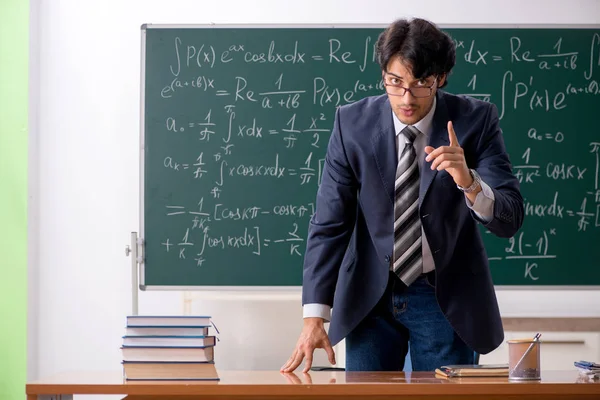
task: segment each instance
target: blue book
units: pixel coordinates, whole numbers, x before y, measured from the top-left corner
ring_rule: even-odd
[[[133,346],[150,347],[154,346],[167,347],[194,347],[213,346],[216,344],[215,340],[215,336],[210,336],[202,335],[196,336],[174,335],[135,335],[131,336],[127,335],[123,337],[123,346]]]
[[[178,362],[182,361],[199,362],[214,361],[214,346],[179,347],[151,346],[129,346],[123,345],[121,348],[123,360],[128,361],[165,361]]]
[[[210,326],[127,326],[125,336],[207,336],[209,333]]]
[[[170,315],[166,316],[148,315],[131,315],[126,318],[126,326],[209,326],[211,323],[211,316],[182,316]]]

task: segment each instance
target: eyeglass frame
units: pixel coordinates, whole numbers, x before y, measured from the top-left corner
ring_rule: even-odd
[[[433,87],[437,85],[437,81],[438,77],[436,76],[431,86],[423,86],[418,88],[428,89],[429,89],[429,94],[426,96],[415,96],[411,89],[410,87],[406,87],[397,85],[389,84],[385,82],[385,75],[390,74],[386,71],[384,71],[383,84],[386,89],[386,94],[394,96],[404,96],[407,91],[415,98],[424,98],[431,97],[433,93]],[[401,94],[393,94],[388,92],[386,88],[389,86],[405,90]],[[416,90],[417,88],[411,88]]]

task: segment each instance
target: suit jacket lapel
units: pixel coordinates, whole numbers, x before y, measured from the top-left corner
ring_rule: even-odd
[[[376,134],[372,137],[371,142],[373,149],[373,153],[378,170],[386,193],[391,204],[394,205],[394,189],[395,175],[397,163],[397,152],[395,140],[395,136],[391,106],[387,97],[380,108],[380,114],[377,119],[378,123],[378,129]]]
[[[440,146],[444,146],[449,144],[447,125],[449,119],[447,107],[444,98],[445,97],[443,91],[438,90],[436,94],[437,98],[436,108],[432,122],[432,130],[428,140],[428,145],[436,148]],[[419,206],[421,206],[429,188],[438,171],[430,169],[431,163],[424,160],[421,166],[420,187]]]

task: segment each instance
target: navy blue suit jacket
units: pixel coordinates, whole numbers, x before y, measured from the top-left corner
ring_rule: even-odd
[[[397,154],[391,107],[386,95],[364,99],[337,109],[333,129],[328,146],[321,183],[317,193],[315,213],[310,221],[304,264],[302,302],[326,304],[333,307],[328,335],[332,345],[337,344],[366,316],[382,296],[388,280],[393,246],[393,196]],[[457,189],[452,177],[445,171],[431,170],[428,162],[421,166],[419,211],[423,228],[429,242],[435,264],[436,296],[441,309],[459,336],[475,351],[485,354],[497,348],[504,338],[503,329],[487,258],[475,214],[467,207],[463,193]],[[449,144],[447,122],[451,120],[468,166],[475,169],[493,191],[495,197],[493,219],[484,225],[491,233],[504,238],[512,237],[521,227],[524,215],[523,200],[504,145],[496,107],[492,104],[438,90],[432,129],[427,145],[435,147]]]

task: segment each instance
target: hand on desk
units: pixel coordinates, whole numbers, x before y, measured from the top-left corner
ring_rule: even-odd
[[[290,384],[307,384],[312,385],[313,383],[311,375],[308,373],[303,373],[304,382],[300,378],[300,377],[293,372],[285,372],[287,373],[282,373],[282,374]],[[331,384],[336,383],[336,378],[330,378],[329,383]]]
[[[293,372],[288,372],[290,373],[282,373],[282,374],[290,384],[303,384],[301,383],[309,384],[313,384],[312,379],[309,373],[303,373],[303,375],[305,382],[301,382],[303,381]]]
[[[313,353],[316,348],[322,348],[327,352],[330,363],[335,365],[335,355],[324,327],[324,323],[322,318],[304,318],[304,326],[292,355],[284,365],[280,369],[281,372],[293,372],[302,362],[305,357],[306,359],[305,365],[303,372],[308,372],[312,365]]]

